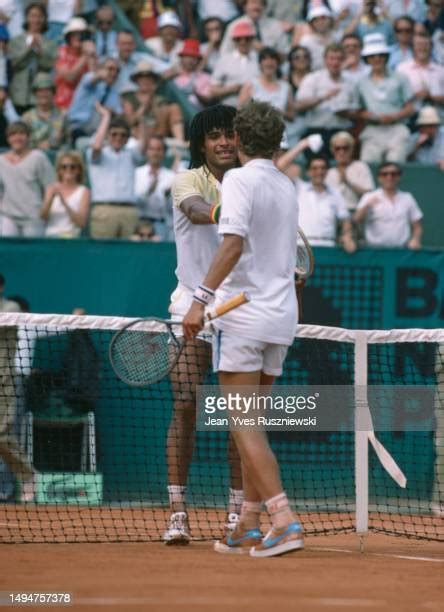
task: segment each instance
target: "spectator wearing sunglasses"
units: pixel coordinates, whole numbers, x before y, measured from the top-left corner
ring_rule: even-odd
[[[135,177],[136,167],[145,162],[144,154],[146,147],[146,131],[142,129],[141,138],[137,147],[132,148],[126,147],[130,134],[130,127],[127,121],[122,117],[112,117],[111,111],[98,103],[97,111],[101,117],[101,121],[93,140],[91,147],[87,149],[86,156],[91,187],[93,207],[90,222],[90,237],[102,239],[117,238],[129,238],[133,234],[139,218],[136,204],[137,200],[135,192]]]
[[[47,187],[40,216],[46,222],[45,237],[68,238],[74,238],[80,236],[81,231],[86,225],[89,213],[90,199],[90,190],[82,184],[84,180],[84,167],[82,156],[77,152],[73,151],[59,154],[56,164],[56,171],[58,180]]]
[[[367,192],[374,190],[375,186],[371,171],[368,165],[364,162],[354,159],[355,140],[349,132],[342,131],[336,133],[332,138],[330,142],[330,146],[336,165],[329,168],[326,179],[326,185],[333,189],[337,190],[342,196],[350,212],[355,210],[360,198]]]
[[[117,54],[117,32],[113,29],[114,19],[114,12],[111,6],[103,5],[97,10],[95,24],[96,22],[95,43],[98,57],[101,59],[108,57],[115,57]]]
[[[415,22],[410,16],[402,16],[395,20],[394,25],[394,29],[396,42],[390,47],[390,58],[389,56],[388,66],[390,70],[394,70],[398,65],[412,58],[413,54],[412,48],[414,28]]]
[[[422,221],[423,215],[415,199],[411,193],[402,191],[398,189],[401,177],[401,169],[398,164],[391,162],[385,162],[378,167],[378,182],[380,187],[374,191],[365,194],[359,202],[355,216],[356,223],[363,224],[365,242],[368,246],[377,247],[406,247],[413,250],[421,249]]]
[[[100,122],[100,116],[97,112],[97,103],[118,114],[122,111],[118,85],[119,67],[117,60],[110,58],[105,58],[97,70],[88,73],[83,76],[76,90],[70,107],[66,115],[73,143],[78,137],[91,136],[95,132]]]
[[[390,51],[384,37],[376,33],[365,37],[362,55],[371,68],[371,73],[358,81],[357,90],[361,110],[360,117],[366,126],[361,134],[361,160],[371,163],[380,163],[385,160],[401,163],[406,160],[409,146],[410,133],[405,123],[415,113],[413,104],[414,96],[410,83],[405,76],[397,73],[390,73],[387,69],[387,63]]]
[[[235,49],[223,54],[217,62],[211,80],[211,95],[220,100],[223,104],[237,107],[240,91],[244,83],[259,75],[258,54],[253,48],[255,33],[253,26],[249,22],[244,20],[237,23],[232,29],[233,42]]]

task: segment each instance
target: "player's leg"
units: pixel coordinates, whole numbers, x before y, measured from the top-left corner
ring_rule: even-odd
[[[263,541],[251,550],[257,556],[272,556],[303,547],[302,529],[290,508],[287,496],[283,489],[277,460],[269,444],[266,432],[247,430],[232,431],[241,458],[245,480],[245,511],[258,510],[258,506],[248,506],[249,503],[257,504],[259,500],[264,500],[272,522],[272,528]],[[241,387],[250,387],[252,391],[261,384],[270,389],[275,376],[280,376],[287,349],[278,345],[269,345],[226,336],[219,338],[217,350],[217,361],[216,366],[219,371],[219,382],[225,393]],[[241,516],[239,528],[234,532],[232,540],[227,543],[240,548],[249,535],[248,530],[244,529],[244,537],[241,536],[244,522],[244,511]],[[261,370],[253,370],[259,363]],[[235,368],[246,371],[235,372]]]
[[[171,512],[170,523],[164,535],[164,542],[174,544],[181,544],[188,543],[190,538],[186,508],[186,483],[194,449],[196,409],[195,400],[195,392],[196,386],[202,384],[211,359],[211,348],[209,343],[197,338],[194,342],[187,343],[177,363],[170,376],[173,394],[173,413],[168,431],[167,440],[168,493]]]

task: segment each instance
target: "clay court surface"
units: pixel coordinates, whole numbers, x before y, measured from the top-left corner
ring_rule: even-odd
[[[214,553],[210,542],[193,542],[188,547],[172,548],[159,543],[5,544],[0,549],[1,562],[0,591],[72,592],[75,604],[69,608],[53,607],[53,609],[105,610],[200,611],[238,611],[274,612],[292,610],[313,612],[357,610],[435,612],[444,611],[444,545],[439,542],[426,542],[373,534],[366,539],[365,552],[359,553],[358,539],[354,534],[344,535],[308,537],[304,551],[273,559],[254,559],[242,556],[227,556]],[[17,609],[18,605],[1,609]]]

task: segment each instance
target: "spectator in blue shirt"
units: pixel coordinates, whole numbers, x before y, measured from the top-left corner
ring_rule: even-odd
[[[130,128],[126,120],[121,117],[112,117],[110,110],[97,103],[97,111],[101,117],[100,125],[95,135],[92,146],[86,151],[93,206],[90,222],[90,235],[94,238],[129,238],[134,232],[138,221],[137,202],[134,188],[136,167],[145,161],[143,153],[146,148],[146,132],[142,130],[142,136],[138,147],[134,148],[126,147],[130,133]],[[108,143],[104,144],[107,136]]]
[[[116,113],[122,113],[118,85],[119,66],[117,60],[110,58],[106,58],[95,72],[89,72],[83,76],[76,90],[70,107],[67,114],[67,118],[73,143],[78,137],[85,136],[91,136],[96,130],[100,122],[100,116],[97,112],[96,107],[97,103]]]
[[[394,29],[396,40],[395,44],[390,46],[390,54],[388,64],[388,68],[391,70],[395,70],[398,65],[404,61],[411,59],[413,56],[412,46],[413,40],[414,26],[415,22],[411,17],[407,16],[398,17],[394,22]]]

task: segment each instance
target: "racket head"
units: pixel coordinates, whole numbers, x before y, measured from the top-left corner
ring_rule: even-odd
[[[295,273],[299,279],[306,279],[310,277],[314,270],[314,255],[311,247],[303,231],[299,227],[297,234],[297,249]]]
[[[159,382],[169,374],[176,364],[184,345],[183,337],[176,337],[175,331],[180,329],[182,324],[155,318],[138,319],[131,322],[113,335],[109,348],[109,359],[114,372],[119,379],[130,386],[139,388],[148,386]]]

